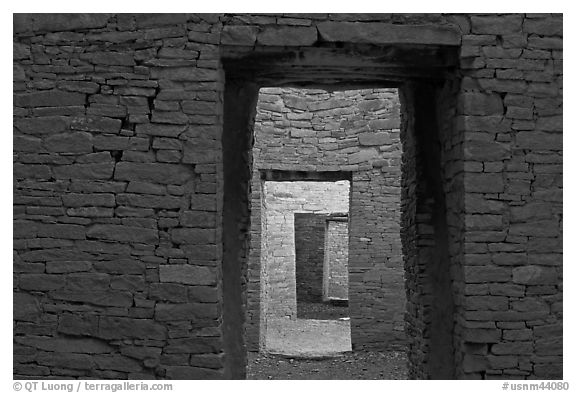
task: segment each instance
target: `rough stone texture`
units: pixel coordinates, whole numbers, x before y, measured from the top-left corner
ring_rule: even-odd
[[[405,14],[236,15],[232,14],[14,14],[13,34],[14,266],[14,378],[93,378],[98,379],[243,378],[242,354],[241,317],[232,330],[221,323],[226,303],[253,308],[249,300],[258,280],[248,274],[251,120],[229,124],[224,120],[234,108],[251,109],[259,86],[298,85],[379,86],[400,83],[403,108],[402,229],[407,301],[405,331],[409,341],[410,378],[562,379],[563,272],[562,267],[562,167],[563,59],[562,14],[485,14],[479,15]],[[212,286],[159,281],[160,265],[206,266],[217,282]],[[177,164],[177,184],[163,182],[159,174],[139,179],[116,179],[116,167],[126,163]],[[374,279],[371,299],[390,292],[390,270],[384,262],[373,275],[372,268],[350,272],[352,294],[356,275]],[[377,42],[391,25],[409,26],[414,36],[425,37],[419,45]],[[381,182],[374,193],[365,190],[366,200],[388,196],[388,183],[398,185],[399,174],[383,171],[385,165],[371,169]],[[240,240],[247,246],[230,259],[241,262],[237,271],[222,265],[224,236]],[[214,226],[214,234],[199,232],[189,240],[180,229],[195,228],[188,215],[201,212],[212,218],[197,223]],[[99,319],[122,318],[118,338],[97,338]],[[121,238],[90,237],[90,229],[97,226],[126,227]],[[319,28],[322,23],[333,23],[332,30],[346,35],[328,43]],[[375,157],[375,151],[350,152],[359,166]],[[77,290],[77,273],[90,273],[93,287]],[[458,41],[431,34],[428,26],[457,32]],[[64,197],[72,194],[87,196],[80,206],[67,206]],[[371,150],[381,136],[364,135],[361,146]],[[143,243],[129,232],[141,227],[153,242]],[[351,259],[358,257],[359,267],[371,258],[368,252],[352,255],[355,245],[350,244]],[[132,338],[128,331],[136,325],[151,337]],[[232,211],[239,211],[235,225],[220,225]],[[372,233],[387,233],[387,222],[378,221]],[[308,138],[305,127],[294,127],[296,138]],[[228,133],[232,128],[244,136],[240,145]],[[351,239],[364,237],[350,223]],[[249,109],[237,115],[240,120],[255,114]],[[282,26],[295,27],[289,33],[277,34]],[[70,135],[78,144],[69,144],[62,136]],[[237,204],[225,211],[224,199]],[[352,323],[352,342],[370,334],[357,337]],[[294,166],[289,153],[285,170]],[[37,275],[56,276],[41,282]],[[313,164],[302,170],[316,171]],[[295,109],[303,102],[293,99]]]

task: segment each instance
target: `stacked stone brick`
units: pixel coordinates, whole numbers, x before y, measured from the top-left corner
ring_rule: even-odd
[[[250,212],[250,124],[259,86],[298,85],[399,85],[403,109],[403,242],[407,296],[406,319],[411,378],[562,378],[562,16],[547,14],[419,15],[363,14],[272,14],[262,15],[204,14],[86,14],[14,15],[13,77],[14,129],[14,378],[240,378],[244,376],[242,318],[229,312],[247,307],[256,282],[246,269]],[[357,207],[352,197],[350,239],[364,237],[354,231],[354,214],[365,201],[386,198],[388,187],[399,187],[398,174],[384,166],[367,169],[362,162],[347,163],[367,172],[352,181],[380,179],[374,191],[360,187]],[[386,292],[386,263],[377,268],[384,274],[366,274],[373,299]],[[362,266],[372,259],[368,245],[356,256],[350,243],[350,256]],[[374,223],[373,233],[385,232],[389,221]],[[354,276],[363,275],[361,268],[351,272],[350,293],[354,293]],[[349,299],[352,309],[361,310],[364,299]]]

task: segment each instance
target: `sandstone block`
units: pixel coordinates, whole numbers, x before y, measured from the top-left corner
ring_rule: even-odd
[[[40,304],[37,298],[29,294],[20,292],[13,292],[13,317],[15,321],[21,321],[36,322],[40,320],[41,314],[41,309]]]
[[[150,299],[162,301],[167,301],[173,303],[185,303],[187,300],[187,290],[185,286],[177,284],[169,283],[154,283],[150,285],[150,290],[149,295]]]
[[[497,329],[466,329],[463,333],[463,337],[466,342],[477,343],[498,343],[501,339],[501,330]]]
[[[96,271],[113,274],[145,274],[145,267],[144,263],[134,259],[124,258],[119,258],[114,260],[106,261],[102,261],[94,262],[93,264]]]
[[[464,270],[465,282],[470,283],[495,282],[505,282],[509,281],[512,275],[512,269],[507,267],[478,266],[465,266]]]
[[[78,207],[91,206],[114,207],[116,206],[115,198],[113,194],[105,193],[99,194],[93,193],[89,194],[71,193],[66,194],[62,195],[63,205],[67,207]]]
[[[87,313],[80,315],[69,313],[65,313],[60,315],[58,323],[58,332],[70,335],[89,336],[94,336],[97,334],[98,326],[98,316],[94,314],[89,314]]]
[[[218,70],[214,69],[191,67],[178,67],[162,68],[152,67],[150,73],[151,78],[159,80],[190,81],[188,82],[203,82],[218,81],[219,77]]]
[[[166,338],[167,332],[166,327],[154,321],[142,319],[119,317],[113,317],[101,316],[99,320],[98,331],[98,336],[105,339],[120,339],[135,338],[157,340],[162,340]]]
[[[111,370],[125,372],[137,372],[142,371],[142,367],[139,362],[131,358],[117,354],[113,354],[109,355],[97,355],[92,357],[95,363],[97,368],[103,370]]]
[[[471,24],[472,32],[478,34],[488,34],[499,35],[512,34],[521,32],[522,24],[522,15],[491,15],[489,16],[471,16]]]
[[[180,225],[185,227],[202,228],[216,228],[216,215],[212,213],[208,212],[198,211],[184,211],[180,216]]]
[[[177,244],[210,244],[216,242],[216,234],[215,230],[211,229],[189,228],[176,228],[172,230],[171,237],[173,242]]]
[[[22,274],[19,278],[19,286],[21,289],[33,291],[48,291],[58,289],[64,286],[65,283],[63,275],[41,274]]]
[[[181,198],[172,196],[146,195],[137,194],[118,194],[116,198],[119,205],[127,205],[137,207],[157,209],[172,209],[180,207],[182,203]],[[133,211],[132,215],[141,216],[148,216],[149,210],[143,210],[139,215],[137,211]]]
[[[562,134],[542,132],[538,131],[522,131],[517,133],[516,142],[518,148],[536,151],[547,150],[562,150],[563,146]]]
[[[66,275],[66,287],[73,290],[81,290],[87,288],[94,290],[105,290],[109,288],[110,278],[108,274],[98,273],[94,273],[91,272],[87,273],[74,273]]]
[[[254,26],[239,26],[227,25],[223,27],[220,39],[220,43],[224,45],[246,45],[251,46],[255,44],[258,30],[258,27]]]
[[[83,153],[91,153],[93,144],[91,134],[83,132],[76,132],[74,133],[52,135],[45,139],[44,145],[47,151],[59,153],[74,153],[78,154]]]
[[[525,355],[530,354],[534,351],[533,342],[509,342],[507,343],[498,343],[493,345],[491,352],[496,355]]]
[[[208,267],[191,265],[160,265],[159,269],[161,282],[186,284],[191,285],[216,285],[216,278],[214,270]]]
[[[41,91],[29,93],[17,94],[14,95],[14,105],[20,107],[52,107],[75,106],[83,106],[86,102],[86,95],[81,93],[69,92],[54,90],[47,90],[45,91]]]
[[[71,122],[70,118],[62,116],[47,116],[43,117],[27,118],[16,120],[14,124],[16,129],[25,134],[36,134],[40,135],[61,133],[67,130]]]
[[[120,132],[121,124],[121,120],[107,117],[97,116],[87,116],[83,117],[77,117],[72,120],[70,127],[73,129],[82,131],[97,132],[114,134],[118,134]]]
[[[84,370],[90,370],[95,366],[91,356],[86,354],[68,353],[62,353],[55,357],[53,353],[45,352],[40,352],[36,358],[36,362],[41,365],[63,369]]]
[[[189,167],[182,165],[159,163],[144,163],[120,162],[116,164],[114,176],[115,180],[136,181],[165,184],[183,184],[193,178],[194,174]]]
[[[90,61],[94,64],[101,65],[112,65],[127,66],[131,66],[135,65],[134,55],[130,53],[125,53],[109,51],[103,52],[97,52],[91,53],[90,57]]]
[[[334,22],[319,22],[317,26],[319,34],[322,40],[330,42],[345,42],[379,44],[423,44],[452,45],[450,46],[460,45],[461,40],[459,32],[454,28],[436,25],[400,25],[381,23]]]
[[[274,26],[270,27],[266,26],[257,34],[257,42],[262,45],[271,46],[309,46],[315,43],[317,39],[317,31],[315,27],[276,27]]]
[[[381,132],[370,132],[366,133],[358,134],[359,143],[363,146],[376,146],[387,145],[392,143],[389,133]]]
[[[100,306],[117,307],[130,307],[133,303],[133,299],[131,294],[125,291],[105,290],[107,291],[94,291],[86,288],[82,290],[58,290],[50,292],[50,296],[55,299],[76,302],[92,304]]]
[[[529,285],[537,285],[556,284],[558,281],[558,277],[555,268],[549,267],[529,265],[530,266],[523,266],[514,268],[512,272],[512,279],[514,283]]]
[[[67,353],[78,353],[91,354],[108,353],[112,351],[112,348],[107,344],[102,341],[91,338],[63,338],[40,336],[31,336],[17,337],[15,339],[17,343],[50,352]]]
[[[88,229],[86,235],[91,238],[106,240],[125,242],[156,244],[159,242],[158,231],[154,229],[150,229],[137,227],[133,227],[121,225],[96,224]]]
[[[186,131],[187,127],[186,126],[176,125],[153,124],[138,124],[136,127],[136,135],[149,135],[163,137],[170,137],[177,138],[181,134]]]
[[[158,303],[155,308],[155,320],[160,321],[183,321],[207,319],[208,320],[215,320],[219,317],[217,304],[196,304],[192,303],[178,304],[168,304]],[[209,340],[200,340],[196,339],[195,341],[184,341],[182,347],[177,349],[170,346],[166,347],[165,352],[168,353],[185,353],[187,349],[192,353],[206,353],[206,351],[195,352],[197,345],[207,346],[206,342],[204,342]],[[188,346],[185,344],[191,344]]]
[[[479,174],[471,173],[465,173],[465,188],[467,192],[490,193],[499,193],[504,191],[504,184],[503,179],[501,174],[489,174],[483,173]]]
[[[85,180],[89,179],[98,180],[104,180],[111,179],[114,171],[114,162],[107,162],[103,163],[76,164],[57,166],[53,167],[53,171],[55,179],[74,179]]]

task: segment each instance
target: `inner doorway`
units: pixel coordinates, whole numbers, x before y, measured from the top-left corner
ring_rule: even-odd
[[[266,325],[256,323],[261,317],[250,302],[250,294],[261,287],[258,277],[251,276],[247,265],[250,237],[246,228],[250,228],[248,221],[250,195],[259,192],[252,184],[251,154],[257,152],[252,148],[255,109],[260,86],[279,82],[295,85],[302,84],[330,85],[345,82],[349,88],[360,80],[374,84],[401,84],[401,99],[404,105],[401,129],[403,149],[402,160],[402,244],[405,264],[407,301],[405,330],[409,331],[409,362],[413,378],[428,375],[448,378],[452,375],[454,348],[450,282],[458,270],[451,270],[444,257],[453,258],[457,250],[447,250],[447,237],[454,235],[447,232],[446,215],[445,192],[454,193],[450,208],[458,209],[458,188],[445,188],[446,174],[452,167],[442,165],[447,155],[457,159],[460,153],[458,149],[451,150],[443,157],[443,140],[451,137],[451,121],[440,123],[450,118],[456,84],[451,80],[446,83],[447,71],[454,63],[455,55],[447,51],[444,57],[438,57],[438,48],[424,48],[418,52],[421,59],[426,60],[420,69],[401,68],[412,64],[405,52],[394,58],[398,68],[389,75],[384,67],[381,76],[375,76],[374,70],[383,64],[366,61],[373,69],[364,74],[361,66],[349,75],[345,70],[355,62],[362,63],[362,48],[352,64],[345,59],[351,59],[348,47],[342,50],[343,57],[330,65],[336,73],[316,73],[318,57],[295,56],[300,63],[288,73],[280,71],[295,58],[283,56],[276,58],[270,55],[272,48],[264,57],[253,56],[245,63],[237,57],[225,62],[227,77],[225,94],[224,133],[223,137],[225,190],[224,207],[224,318],[225,346],[231,372],[238,370],[237,365],[246,364],[242,349],[244,341],[249,349],[261,344]],[[380,329],[369,330],[355,329],[352,315],[352,342],[362,347],[368,344],[367,337],[383,337]],[[354,271],[350,267],[351,289],[354,275],[383,284],[386,274],[367,275],[366,265]],[[427,282],[429,278],[418,273],[427,260],[439,257],[433,276],[444,278]],[[235,321],[242,318],[246,309],[246,335],[239,333]],[[436,293],[443,298],[441,311],[431,300]],[[420,236],[420,230],[428,232],[435,240],[430,243]],[[357,318],[357,326],[369,326],[373,321]],[[427,141],[433,148],[426,152],[419,141]],[[373,291],[372,299],[382,299],[383,292]],[[359,242],[370,243],[370,237],[357,236]],[[366,152],[354,156],[361,160],[366,158]],[[363,305],[361,300],[353,309],[361,310]],[[426,79],[413,81],[417,74]],[[354,185],[362,178],[353,178]],[[354,214],[349,218],[354,226]],[[257,325],[260,330],[250,328]],[[429,326],[431,334],[426,333]],[[269,168],[280,170],[287,168]],[[238,276],[246,278],[244,282]]]

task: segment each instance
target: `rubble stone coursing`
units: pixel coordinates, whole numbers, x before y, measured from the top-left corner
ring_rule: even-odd
[[[407,300],[406,317],[410,378],[562,379],[562,103],[563,63],[562,15],[545,14],[277,14],[255,15],[211,14],[15,14],[13,54],[14,330],[14,378],[244,378],[246,357],[242,323],[258,282],[248,269],[252,131],[258,88],[264,86],[398,87],[402,104],[402,231]],[[366,170],[384,182],[366,200],[383,196],[392,178],[379,167]],[[361,238],[354,233],[354,201],[352,197],[350,239]],[[363,273],[350,269],[350,293],[354,293],[354,277]],[[369,252],[354,256],[351,242],[349,259],[370,258]],[[360,310],[363,302],[350,299],[351,310]],[[387,222],[379,222],[373,233],[381,233]]]
[[[329,300],[333,299],[340,300],[348,300],[348,224],[346,219],[329,219],[326,223],[325,237],[324,267],[323,296],[324,300]]]
[[[295,245],[296,281],[297,312],[299,317],[300,308],[299,307],[300,302],[322,302],[323,283],[325,226],[328,214],[300,213],[295,213],[294,217]]]
[[[366,89],[329,92],[321,89],[263,88],[259,94],[254,127],[253,168],[252,189],[263,187],[260,172],[269,170],[284,171],[288,174],[300,171],[320,178],[326,172],[338,173],[351,178],[350,207],[350,263],[345,271],[350,273],[350,301],[352,344],[354,348],[381,348],[402,347],[406,341],[403,333],[405,305],[403,273],[400,238],[400,107],[397,89]],[[260,284],[284,266],[288,269],[279,276],[278,285],[271,281],[270,289],[282,288],[280,292],[268,293],[268,289],[261,289],[260,299],[269,299],[273,304],[259,304],[254,298],[249,301],[247,335],[248,349],[263,349],[263,339],[267,317],[297,316],[294,276],[294,241],[293,216],[281,219],[287,227],[275,224],[281,218],[269,216],[277,209],[287,209],[287,215],[311,210],[305,206],[274,205],[273,211],[268,204],[264,218],[264,207],[252,211],[252,250],[249,267],[251,277],[257,278]],[[260,229],[259,216],[268,230],[267,254],[259,250]],[[339,198],[339,206],[323,211],[334,213],[348,213],[347,199]],[[326,208],[332,205],[330,191],[313,196],[327,202]],[[261,205],[259,193],[253,193],[251,203],[252,207]],[[276,236],[284,239],[282,244],[269,241]],[[278,253],[274,258],[274,265],[270,264],[270,253]],[[292,193],[300,198],[306,194]],[[249,295],[259,296],[256,290]],[[275,303],[282,300],[282,306]]]

